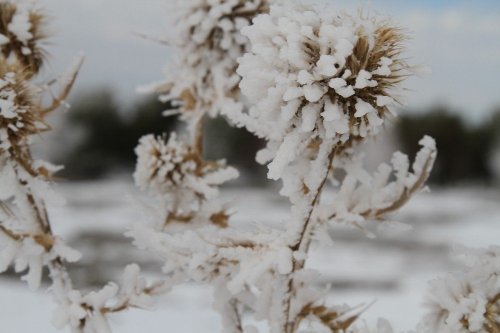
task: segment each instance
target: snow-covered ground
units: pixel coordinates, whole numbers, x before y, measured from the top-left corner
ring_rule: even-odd
[[[324,288],[330,302],[354,305],[376,301],[365,314],[365,319],[372,322],[381,316],[390,319],[398,330],[411,330],[424,312],[422,306],[427,280],[454,267],[449,255],[454,243],[480,247],[497,243],[500,232],[500,191],[471,188],[436,191],[419,195],[393,219],[413,225],[413,230],[398,234],[380,236],[376,239],[368,239],[361,232],[338,227],[331,232],[334,243],[330,246],[315,246],[309,266],[321,271],[320,288]],[[128,182],[111,181],[102,183],[85,183],[61,185],[59,190],[68,200],[67,206],[51,208],[51,213],[56,232],[63,235],[85,255],[81,264],[72,268],[72,273],[81,286],[103,283],[122,270],[127,263],[137,262],[152,272],[159,269],[159,264],[131,246],[122,235],[128,226],[141,221],[142,215],[134,201],[143,199]],[[112,322],[116,333],[149,332],[199,333],[220,331],[219,317],[211,308],[212,292],[206,286],[184,285],[178,287],[159,302],[157,311],[151,312],[136,310],[113,317]],[[56,332],[49,322],[53,306],[50,295],[46,292],[33,293],[11,276],[2,276],[0,280],[0,331],[9,333],[26,332]],[[228,189],[223,196],[234,202],[236,223],[280,223],[287,219],[287,202],[271,190],[254,190]]]

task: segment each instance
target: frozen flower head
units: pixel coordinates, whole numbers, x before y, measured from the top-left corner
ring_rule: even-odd
[[[40,46],[40,41],[46,38],[44,27],[45,20],[43,14],[28,4],[24,4],[7,1],[2,1],[0,4],[0,49],[2,56],[12,64],[22,67],[29,76],[36,74],[40,69],[44,61],[43,51]]]
[[[440,279],[435,280],[430,283],[430,290],[428,303],[430,311],[423,323],[426,328],[426,333],[467,333],[472,332],[477,333],[500,332],[500,247],[492,247],[486,250],[462,249],[456,258],[464,263],[464,270],[446,276]]]
[[[285,142],[288,151],[296,151],[296,155],[303,155],[306,149],[319,147],[323,141],[333,140],[344,147],[378,132],[395,101],[394,93],[408,73],[408,67],[401,58],[403,35],[400,29],[393,27],[389,22],[363,17],[329,12],[312,6],[289,3],[285,5],[273,5],[269,14],[262,14],[254,20],[253,25],[243,29],[242,33],[250,39],[251,51],[239,60],[238,73],[243,77],[240,86],[243,93],[253,105],[250,111],[228,116],[241,126],[270,141],[269,149],[262,161],[272,160]]]
[[[169,72],[169,76],[166,82],[154,88],[161,94],[163,100],[176,100],[181,101],[181,110],[185,119],[191,119],[207,113],[214,116],[224,107],[232,108],[238,96],[239,90],[238,86],[240,79],[236,73],[237,61],[248,49],[248,39],[241,34],[241,29],[251,24],[251,20],[259,14],[268,10],[267,0],[173,0],[171,6],[171,20],[175,23],[170,42],[175,45],[178,61]]]
[[[178,140],[174,132],[167,141],[165,137],[156,137],[152,135],[143,136],[136,150],[138,158],[134,178],[137,186],[154,194],[164,205],[165,220],[160,227],[165,227],[169,224],[176,223],[200,222],[205,223],[208,219],[212,224],[222,227],[226,227],[229,216],[223,207],[212,201],[218,195],[218,186],[239,176],[236,169],[226,166],[224,161],[208,162],[202,160],[198,152],[185,143]]]
[[[152,135],[148,135],[143,137],[135,151],[138,157],[136,170],[134,174],[134,178],[137,185],[144,190],[149,190],[157,194],[172,194],[178,191],[194,192],[196,196],[206,198],[212,197],[215,190],[213,186],[219,185],[237,176],[237,171],[230,167],[226,167],[223,161],[215,162],[205,162],[201,158],[189,145],[177,139],[176,135],[172,134],[167,142],[164,137],[156,137]]]
[[[0,58],[0,154],[6,153],[19,162],[31,159],[25,156],[24,148],[29,141],[30,137],[47,129],[43,121],[43,116],[37,111],[39,110],[33,102],[33,95],[30,88],[26,83],[24,73],[16,72],[15,69],[8,65],[4,59]]]

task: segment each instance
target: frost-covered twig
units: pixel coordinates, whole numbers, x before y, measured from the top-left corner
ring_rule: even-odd
[[[57,96],[53,96],[53,100],[51,104],[43,109],[40,113],[44,115],[56,110],[62,106],[63,106],[72,89],[82,65],[84,60],[84,56],[80,55],[75,61],[66,74],[54,82],[61,82],[61,90]]]
[[[423,189],[433,167],[437,152],[434,140],[426,136],[420,142],[422,148],[417,155],[413,164],[413,174],[409,170],[409,161],[407,156],[399,152],[394,154],[392,160],[392,167],[384,163],[378,167],[377,172],[372,176],[362,168],[362,158],[351,158],[339,160],[339,168],[344,170],[346,175],[341,183],[338,193],[331,201],[323,203],[318,215],[321,220],[347,224],[351,223],[358,227],[362,228],[366,222],[373,220],[383,221],[387,215],[400,209],[416,194]],[[390,181],[392,175],[396,180]]]

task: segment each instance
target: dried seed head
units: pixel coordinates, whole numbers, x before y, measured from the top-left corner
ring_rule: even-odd
[[[48,129],[48,127],[44,122],[43,117],[38,106],[34,101],[32,89],[27,83],[25,73],[6,63],[4,59],[0,57],[0,154],[6,153],[14,159],[27,167],[31,159],[28,155],[26,147],[31,137]]]
[[[177,100],[181,102],[181,109],[185,120],[207,113],[214,116],[229,102],[236,102],[239,96],[239,90],[238,86],[240,79],[236,73],[237,59],[249,50],[248,39],[241,34],[241,29],[251,24],[252,19],[258,15],[268,11],[268,0],[177,0],[172,3],[171,11],[174,28],[171,43],[175,45],[179,60],[176,64],[166,82],[153,88],[162,95],[162,100]]]
[[[139,146],[135,149],[138,156],[137,170],[134,176],[137,184],[143,188],[147,187],[170,188],[174,188],[181,185],[187,174],[200,174],[202,166],[201,161],[192,151],[190,147],[182,142],[178,141],[175,135],[171,136],[167,142],[164,137],[154,137],[152,134],[141,138]]]
[[[9,62],[23,67],[28,78],[39,72],[44,60],[44,52],[39,43],[46,38],[45,27],[45,16],[38,10],[29,8],[25,5],[21,5],[10,2],[0,3],[0,49],[1,53]]]
[[[342,136],[345,142],[348,136],[365,136],[376,132],[395,101],[393,91],[409,74],[409,67],[401,58],[405,37],[401,30],[385,22],[347,15],[327,16],[315,11],[314,7],[294,7],[272,6],[271,14],[258,17],[252,26],[244,29],[243,34],[249,37],[253,46],[252,53],[246,55],[240,62],[239,73],[244,77],[241,86],[244,94],[260,105],[252,113],[263,119],[276,118],[267,114],[274,111],[285,123],[284,131],[299,125],[303,131],[315,134],[322,129],[327,137]]]
[[[136,149],[136,153],[138,157],[136,172],[134,174],[134,178],[137,185],[143,189],[148,189],[158,194],[173,194],[177,191],[191,191],[199,198],[207,198],[212,196],[214,189],[212,187],[223,183],[237,176],[237,172],[233,169],[225,166],[224,161],[216,162],[205,162],[201,158],[190,146],[183,142],[178,140],[175,134],[172,134],[168,140],[163,137],[157,137],[150,135],[141,138],[139,145]]]
[[[283,157],[283,161],[276,162],[281,170],[293,161],[294,157],[314,156],[325,141],[334,142],[340,151],[369,136],[377,134],[394,105],[403,80],[410,75],[410,68],[402,58],[404,35],[402,31],[388,22],[366,17],[335,13],[315,7],[287,2],[287,5],[273,5],[269,13],[258,16],[249,27],[244,28],[242,32],[251,42],[251,52],[240,58],[238,72],[243,77],[240,86],[243,93],[253,105],[249,112],[242,111],[225,114],[233,121],[269,141],[268,148],[259,156],[262,163]]]
[[[174,7],[176,14],[174,18],[178,33],[181,33],[180,45],[193,46],[197,48],[202,52],[206,50],[213,50],[223,52],[229,52],[231,56],[238,56],[240,52],[233,49],[234,45],[238,46],[243,52],[248,41],[240,35],[239,30],[244,27],[249,25],[254,17],[268,11],[268,2],[265,0],[214,0],[183,0],[175,2]]]

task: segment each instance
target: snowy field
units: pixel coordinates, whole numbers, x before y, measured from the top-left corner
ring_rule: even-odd
[[[454,269],[449,254],[455,243],[475,247],[497,244],[500,233],[500,191],[465,188],[450,190],[438,190],[418,196],[393,219],[413,225],[413,230],[369,240],[361,232],[338,227],[332,230],[333,245],[314,248],[309,266],[321,271],[320,287],[328,293],[328,299],[337,304],[346,303],[352,305],[374,303],[365,314],[365,319],[372,322],[382,315],[391,320],[397,330],[411,330],[423,313],[422,304],[427,281],[438,274]],[[83,262],[70,270],[79,285],[86,286],[99,285],[115,276],[130,262],[137,262],[152,274],[160,269],[159,263],[133,248],[122,235],[128,226],[141,220],[141,215],[134,201],[141,199],[130,183],[118,181],[101,183],[62,184],[58,189],[68,200],[67,206],[50,209],[56,233],[61,234],[84,255]],[[159,302],[155,312],[136,310],[110,318],[116,333],[148,332],[197,333],[221,331],[218,315],[211,309],[212,292],[205,286],[186,285],[178,287]],[[54,305],[49,294],[44,292],[32,293],[14,277],[9,275],[0,277],[0,332],[12,333],[37,332],[49,333],[56,332],[49,322]],[[228,189],[223,196],[233,201],[237,210],[234,220],[238,223],[278,223],[287,219],[287,203],[270,190],[248,190]]]

